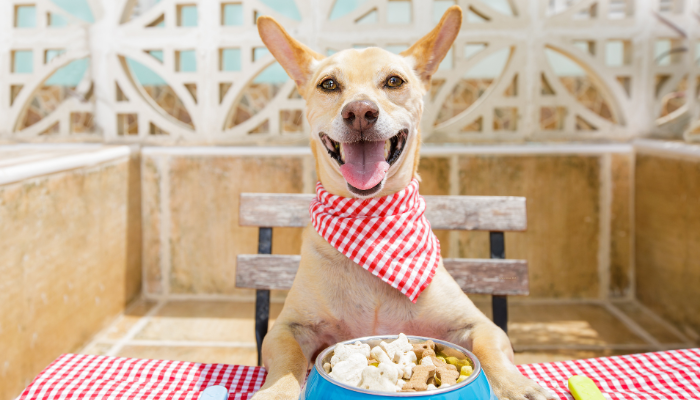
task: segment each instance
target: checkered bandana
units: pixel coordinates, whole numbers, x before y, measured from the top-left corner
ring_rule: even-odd
[[[425,202],[418,192],[419,182],[414,178],[407,187],[399,192],[385,197],[365,199],[345,198],[328,193],[319,181],[316,188],[317,195],[310,207],[312,223],[317,232],[341,253],[405,295],[415,303],[419,295],[432,281],[440,259],[440,245],[424,215]]]

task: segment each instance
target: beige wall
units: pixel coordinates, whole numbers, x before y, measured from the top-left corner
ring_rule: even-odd
[[[0,328],[0,400],[13,399],[41,370],[62,353],[76,351],[122,310],[129,299],[140,291],[139,255],[133,255],[130,264],[127,251],[138,252],[126,237],[129,229],[137,230],[138,216],[129,216],[129,179],[133,171],[128,161],[120,161],[55,174],[0,186]]]
[[[258,228],[238,226],[238,208],[240,192],[257,192],[300,193],[304,191],[304,157],[238,156],[197,156],[143,155],[144,266],[145,292],[148,296],[171,295],[253,296],[254,290],[235,288],[236,255],[257,253]],[[301,246],[301,229],[274,228],[273,233],[273,254],[298,254]]]
[[[696,337],[700,331],[700,257],[700,154],[688,159],[670,154],[655,154],[641,153],[636,156],[635,178],[636,286],[636,296],[643,303],[676,325],[692,337]]]
[[[421,193],[439,195],[510,195],[527,197],[529,229],[524,233],[507,233],[506,257],[528,259],[530,266],[531,297],[582,298],[621,297],[631,295],[631,172],[632,152],[613,153],[602,151],[580,154],[570,151],[559,154],[472,154],[424,155],[418,170],[422,178]],[[235,288],[235,264],[237,254],[254,254],[257,250],[257,229],[238,227],[238,198],[241,192],[313,192],[315,180],[311,155],[281,156],[164,153],[145,153],[142,159],[143,188],[145,289],[148,295],[206,295],[251,298],[253,291]],[[454,232],[438,231],[445,257],[488,257],[488,234],[484,232]],[[275,230],[272,252],[279,254],[298,254],[300,246],[299,229]]]
[[[544,154],[515,155],[497,154],[474,154],[439,157],[423,157],[419,170],[423,179],[421,193],[427,194],[522,196],[527,197],[528,231],[523,233],[506,233],[506,257],[529,260],[531,297],[580,298],[622,297],[630,294],[631,277],[630,188],[630,171],[632,156],[628,153],[568,154]],[[489,258],[488,232],[455,232],[450,234],[438,233],[446,257]]]

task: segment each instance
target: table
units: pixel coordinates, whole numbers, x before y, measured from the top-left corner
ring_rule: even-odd
[[[230,390],[230,399],[247,400],[262,386],[266,375],[264,368],[219,364],[204,364],[174,361],[135,359],[100,356],[67,354],[60,357],[39,374],[20,396],[19,400],[96,399],[196,399],[207,386],[224,385]],[[700,399],[700,349],[686,349],[661,352],[580,360],[524,365],[517,366],[523,374],[555,392],[563,400],[572,398],[567,389],[567,381],[570,376],[578,374],[592,378],[609,399]]]

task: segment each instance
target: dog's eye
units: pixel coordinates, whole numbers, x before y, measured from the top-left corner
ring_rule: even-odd
[[[327,79],[323,81],[320,86],[324,89],[326,90],[333,91],[337,89],[339,87],[338,86],[335,80],[331,79]]]
[[[405,82],[402,79],[397,76],[391,76],[393,77],[388,78],[386,82],[386,86],[394,88],[399,87]]]

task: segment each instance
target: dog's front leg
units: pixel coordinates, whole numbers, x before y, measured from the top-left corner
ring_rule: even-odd
[[[254,395],[253,400],[278,399],[299,399],[301,385],[306,377],[307,367],[307,360],[300,346],[288,325],[284,323],[276,323],[264,339],[262,350],[263,362],[268,374],[265,383],[259,391]]]
[[[506,334],[492,322],[485,317],[474,324],[472,329],[468,332],[464,332],[463,344],[471,344],[472,351],[480,361],[497,397],[502,400],[543,400],[556,398],[552,393],[531,380],[525,377],[518,371],[513,362],[514,356],[511,344]]]

